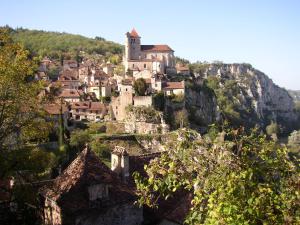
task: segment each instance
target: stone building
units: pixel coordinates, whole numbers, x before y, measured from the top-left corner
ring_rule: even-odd
[[[104,104],[99,102],[83,101],[85,102],[80,102],[72,103],[70,112],[73,119],[77,121],[85,120],[92,121],[98,121],[104,119],[104,116],[107,115],[108,109],[107,111],[107,106]]]
[[[78,90],[74,89],[63,89],[59,95],[59,98],[62,98],[64,101],[72,103],[70,102],[79,102],[80,100],[80,94]]]
[[[125,52],[123,62],[125,67],[125,71],[129,70],[133,71],[133,76],[137,78],[141,77],[144,78],[151,78],[152,75],[159,73],[165,74],[166,73],[176,73],[175,64],[174,50],[173,50],[167,45],[141,45],[141,38],[138,34],[134,28],[130,33],[128,31],[126,34],[125,48]]]
[[[82,151],[72,163],[65,169],[63,173],[54,180],[51,185],[48,185],[40,191],[43,209],[42,211],[44,224],[49,225],[59,225],[63,224],[70,225],[138,225],[142,223],[143,219],[143,212],[142,208],[138,208],[134,203],[136,198],[132,190],[120,180],[118,176],[113,172],[104,164],[100,160],[88,147]]]
[[[163,83],[162,87],[164,94],[168,96],[171,95],[184,95],[185,93],[185,82],[183,81],[179,82],[167,82]]]
[[[128,80],[124,79],[119,86],[120,90],[120,95],[117,97],[112,97],[111,106],[111,114],[112,119],[115,119],[119,121],[123,121],[125,119],[126,115],[126,107],[127,107],[133,104],[133,91],[132,80]]]

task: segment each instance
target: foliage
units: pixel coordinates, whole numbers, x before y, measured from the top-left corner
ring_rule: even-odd
[[[183,65],[190,64],[190,61],[186,59],[182,58],[176,56],[175,59],[175,63],[177,64],[178,63]]]
[[[188,117],[188,113],[186,109],[181,109],[183,110],[176,111],[175,114],[175,122],[176,126],[180,128],[187,127],[189,123]]]
[[[125,133],[125,129],[124,124],[120,123],[112,122],[108,122],[104,123],[106,124],[106,133],[109,134],[118,134]]]
[[[159,92],[157,93],[153,96],[153,98],[154,108],[160,111],[163,111],[165,106],[165,97],[163,92]]]
[[[288,157],[286,148],[279,146],[254,132],[248,135],[244,133],[242,128],[237,130],[226,130],[224,142],[213,142],[203,139],[196,132],[189,130],[179,130],[177,134],[177,141],[167,142],[167,151],[157,158],[151,161],[146,170],[148,177],[143,177],[135,172],[135,180],[137,185],[138,203],[141,205],[145,204],[152,207],[158,206],[158,199],[166,199],[177,191],[184,190],[192,194],[190,213],[186,219],[186,223],[193,224],[300,224],[300,212],[299,171]]]
[[[90,123],[89,126],[88,130],[90,134],[94,134],[105,133],[106,131],[106,125],[103,123]]]
[[[154,107],[139,106],[133,107],[135,106],[127,106],[126,109],[127,112],[133,114],[136,121],[144,121],[150,123],[160,123],[161,121],[161,112],[158,111],[153,108]]]
[[[146,81],[142,78],[137,78],[139,79],[135,80],[134,85],[135,94],[139,96],[144,96],[146,92],[147,88],[147,86]]]
[[[288,140],[288,145],[290,148],[290,150],[291,154],[297,158],[298,158],[298,162],[297,160],[298,166],[300,166],[300,130],[296,131],[294,131],[289,135]]]
[[[114,74],[120,75],[121,76],[125,75],[125,69],[124,65],[121,64],[117,65],[114,69]]]
[[[95,38],[95,39],[84,37],[84,36],[65,33],[54,32],[50,32],[35,30],[31,30],[20,28],[13,30],[11,28],[11,34],[14,40],[21,43],[34,54],[42,56],[48,56],[54,59],[59,59],[63,55],[67,55],[74,59],[75,59],[79,51],[85,52],[89,54],[94,53],[104,55],[108,54],[113,55],[122,53],[122,46],[118,44],[111,42],[101,38]]]
[[[70,140],[70,145],[75,148],[78,152],[85,148],[85,144],[86,144],[90,142],[90,135],[88,131],[89,130],[84,130],[76,129],[71,133]]]
[[[296,131],[293,131],[288,138],[288,145],[291,146],[300,147],[300,130]]]
[[[239,94],[240,90],[239,86],[235,80],[223,80],[217,77],[213,76],[209,76],[205,82],[205,87],[206,85],[209,89],[213,90],[217,98],[217,102],[222,116],[223,116],[223,119],[228,121],[232,124],[234,124],[238,125],[242,123],[240,112],[240,107],[241,105],[237,96]]]
[[[197,74],[201,76],[204,76],[205,71],[208,69],[209,65],[209,63],[203,62],[204,63],[200,62],[195,62],[197,63],[193,63],[189,65],[190,71],[192,71],[193,74]]]
[[[110,160],[110,154],[111,156],[110,151],[111,153],[109,146],[106,145],[102,143],[98,140],[96,139],[91,142],[91,148],[101,160],[102,159]]]
[[[28,150],[28,145],[33,144],[40,143],[47,140],[52,126],[52,123],[46,121],[46,115],[43,110],[39,107],[39,100],[37,96],[39,92],[43,87],[42,82],[31,81],[35,69],[37,68],[36,61],[29,58],[29,53],[23,49],[20,45],[13,42],[6,29],[0,29],[0,113],[0,150],[1,158],[8,154],[15,154],[25,148]],[[11,164],[7,171],[3,169],[0,175],[0,179],[6,176],[6,173],[10,173],[15,171],[15,160],[12,158],[6,162]],[[23,162],[27,162],[25,158]]]
[[[170,96],[167,97],[173,102],[171,103],[180,103],[184,102],[184,94],[181,93],[176,95],[175,94],[171,94]]]
[[[277,134],[275,135],[279,134],[280,129],[279,128],[278,124],[273,122],[272,120],[271,122],[266,128],[266,133],[270,136],[273,134]]]
[[[40,149],[39,145],[47,141],[50,131],[53,126],[52,122],[47,122],[45,112],[41,109],[39,100],[37,96],[43,87],[43,83],[39,81],[33,81],[33,75],[37,67],[36,58],[29,58],[29,52],[25,50],[18,44],[13,42],[7,29],[0,28],[0,169],[0,180],[4,181],[12,177],[14,178],[14,185],[12,190],[1,190],[1,193],[7,192],[9,197],[7,200],[9,205],[18,204],[18,208],[21,213],[18,214],[18,224],[25,224],[24,221],[30,217],[27,212],[23,213],[25,208],[23,206],[29,206],[32,208],[38,205],[36,192],[32,188],[32,183],[46,178],[49,179],[51,174],[51,168],[56,165],[57,160],[54,154]]]

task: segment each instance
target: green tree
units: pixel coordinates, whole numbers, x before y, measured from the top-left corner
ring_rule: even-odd
[[[188,112],[184,109],[182,110],[176,111],[175,114],[175,122],[177,127],[182,128],[188,126],[189,122],[188,117]]]
[[[70,139],[70,143],[71,147],[74,147],[77,152],[78,152],[84,149],[85,145],[86,144],[90,142],[91,138],[88,130],[84,130],[76,129],[71,134]]]
[[[17,202],[19,211],[18,218],[22,220],[26,219],[26,211],[21,207],[30,205],[37,206],[37,202],[38,196],[31,189],[31,183],[46,177],[49,177],[51,169],[56,162],[55,155],[38,148],[39,145],[48,139],[52,124],[46,120],[46,115],[40,106],[40,102],[37,96],[43,87],[42,82],[33,80],[33,75],[37,67],[36,60],[29,58],[29,52],[25,50],[18,44],[13,42],[9,35],[9,31],[0,28],[0,169],[0,180],[5,180],[13,176],[15,180],[13,190],[3,190],[10,194],[15,193],[6,201],[11,202]],[[18,193],[17,190],[23,190]]]
[[[135,180],[137,185],[138,203],[141,205],[145,204],[151,207],[158,206],[158,200],[162,198],[166,199],[178,190],[186,190],[192,194],[190,213],[186,219],[186,223],[193,224],[300,224],[300,214],[299,171],[288,157],[286,148],[278,146],[274,142],[266,140],[264,136],[259,136],[255,131],[248,135],[244,133],[242,128],[238,130],[227,130],[222,141],[218,142],[207,141],[194,131],[188,130],[179,130],[173,139],[167,143],[167,151],[163,152],[161,156],[151,161],[146,170],[148,177],[143,177],[135,172]]]
[[[163,111],[165,106],[165,97],[163,92],[159,92],[157,93],[153,96],[154,108],[160,111]]]
[[[147,88],[146,81],[142,78],[138,78],[134,83],[134,88],[136,95],[141,96],[145,95],[146,90]]]

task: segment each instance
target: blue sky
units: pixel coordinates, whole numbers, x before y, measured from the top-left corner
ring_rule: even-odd
[[[203,61],[221,60],[226,63],[243,62],[250,63],[258,69],[266,73],[277,84],[288,89],[300,90],[300,0],[197,0],[133,0],[129,1],[121,0],[117,1],[109,0],[104,1],[100,0],[75,0],[71,1],[61,0],[42,1],[34,0],[0,0],[0,25],[9,25],[13,27],[20,27],[53,31],[61,31],[79,34],[90,37],[100,36],[116,42],[124,43],[124,33],[134,26],[142,38],[142,44],[168,44],[174,49],[176,55],[194,61],[198,60]]]

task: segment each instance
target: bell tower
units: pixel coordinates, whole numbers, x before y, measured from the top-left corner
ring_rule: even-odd
[[[140,59],[141,47],[140,37],[134,28],[133,28],[131,32],[129,33],[128,31],[126,34],[125,51],[125,58],[127,61],[130,60],[136,60]]]

